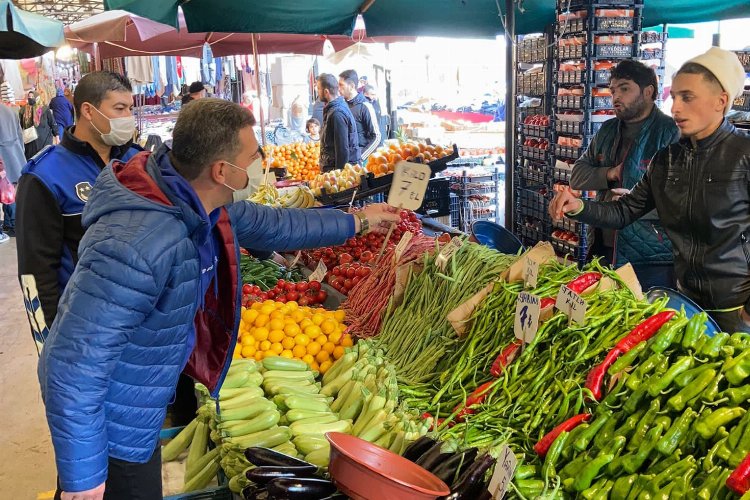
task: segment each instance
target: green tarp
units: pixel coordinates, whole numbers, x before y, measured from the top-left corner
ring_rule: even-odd
[[[64,28],[61,22],[36,14],[19,9],[8,0],[0,0],[0,59],[19,59],[40,56],[52,49],[59,47],[64,44]]]
[[[361,0],[269,0],[262,2],[250,0],[104,0],[106,9],[121,9],[177,27],[177,9],[180,4],[184,12],[188,29],[192,32],[231,32],[329,34],[351,34],[358,11],[365,1]],[[374,0],[363,15],[368,36],[398,35],[403,36],[492,37],[504,32],[497,6],[505,7],[505,0]],[[644,26],[668,23],[691,23],[734,18],[750,17],[750,0],[645,0]],[[523,0],[517,4],[516,34],[540,32],[554,21],[555,0]]]

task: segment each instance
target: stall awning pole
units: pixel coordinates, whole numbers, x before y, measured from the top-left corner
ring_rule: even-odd
[[[259,114],[258,118],[260,122],[262,147],[266,145],[265,123],[262,94],[259,66],[259,59],[257,51],[256,34],[252,34],[251,38],[252,40],[252,46],[256,81],[259,109]]]
[[[505,228],[514,231],[514,185],[513,181],[514,175],[514,145],[516,122],[516,100],[515,96],[516,76],[515,67],[516,63],[514,46],[515,40],[515,11],[514,0],[505,0],[505,10],[506,64],[505,129]]]

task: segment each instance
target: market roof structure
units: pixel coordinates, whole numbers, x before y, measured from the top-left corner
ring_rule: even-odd
[[[0,59],[19,59],[36,57],[64,44],[63,25],[60,21],[33,13],[27,12],[15,6],[8,0],[0,0]]]
[[[103,4],[102,0],[13,0],[13,3],[24,10],[62,21],[66,25],[89,17],[103,11]]]

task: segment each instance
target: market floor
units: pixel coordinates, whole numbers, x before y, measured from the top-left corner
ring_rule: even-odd
[[[38,357],[30,332],[17,279],[16,241],[14,237],[8,243],[0,245],[0,408],[4,408],[5,415],[0,433],[0,448],[3,452],[3,465],[0,469],[0,499],[41,499],[40,493],[48,492],[55,487],[54,455],[44,414],[36,372]]]

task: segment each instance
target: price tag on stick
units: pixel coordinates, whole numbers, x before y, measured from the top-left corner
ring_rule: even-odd
[[[517,298],[514,325],[514,333],[516,338],[526,343],[532,342],[539,328],[539,321],[541,300],[538,296],[525,292],[520,292]]]
[[[321,259],[316,268],[313,272],[309,277],[309,281],[315,281],[322,282],[327,272],[327,267]]]
[[[525,257],[524,276],[524,283],[526,288],[532,289],[537,286],[539,270],[539,263],[536,261],[528,257]]]
[[[436,258],[435,263],[440,270],[444,272],[447,264],[450,260],[456,251],[462,247],[463,241],[458,237],[453,237],[440,251]]]
[[[290,269],[294,267],[297,263],[301,257],[302,253],[299,250],[294,257],[293,259],[288,259],[288,268]]]
[[[517,460],[514,454],[507,445],[504,445],[500,451],[494,471],[489,484],[489,490],[493,500],[498,500],[503,498],[514,475],[517,464]]]
[[[575,322],[581,325],[585,325],[585,316],[587,305],[586,301],[578,294],[566,286],[562,285],[558,294],[555,307],[569,317],[569,323]]]
[[[388,196],[387,203],[392,206],[410,210],[417,210],[422,205],[424,197],[430,178],[432,172],[428,165],[413,163],[404,161],[400,161],[395,165],[393,181]]]
[[[413,235],[410,231],[403,234],[401,239],[397,245],[394,251],[394,257],[396,262],[398,262],[405,251],[408,247],[412,239]]]

